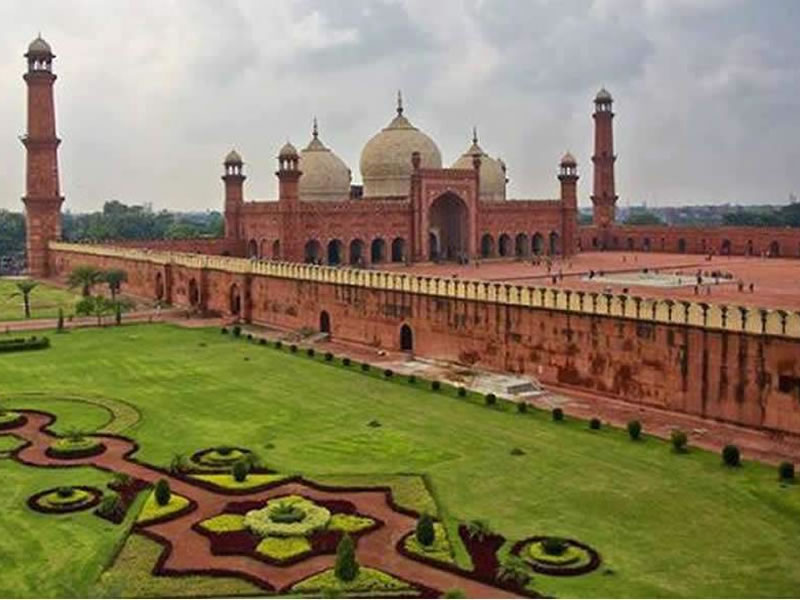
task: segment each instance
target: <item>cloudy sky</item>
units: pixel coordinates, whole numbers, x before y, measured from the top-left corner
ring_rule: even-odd
[[[476,123],[483,148],[508,162],[511,197],[544,198],[557,196],[556,162],[567,149],[577,157],[582,175],[579,191],[582,205],[588,205],[591,191],[592,97],[603,84],[614,94],[618,192],[621,204],[750,203],[783,202],[800,188],[800,0],[632,0],[419,0],[360,2],[339,0],[263,1],[36,1],[0,2],[0,81],[0,208],[19,209],[24,183],[24,153],[17,137],[25,127],[24,50],[39,30],[56,52],[56,100],[62,186],[70,211],[95,210],[107,199],[181,209],[221,208],[221,160],[233,146],[246,160],[248,199],[272,199],[276,196],[275,153],[288,137],[299,147],[309,140],[312,116],[319,117],[321,138],[345,160],[359,182],[358,161],[363,144],[393,117],[396,89],[402,88],[408,118],[436,140],[448,165],[468,147],[472,124]]]

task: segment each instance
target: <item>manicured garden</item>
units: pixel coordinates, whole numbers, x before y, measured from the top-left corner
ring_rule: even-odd
[[[456,565],[472,568],[458,524],[481,519],[509,540],[500,550],[500,558],[581,565],[586,558],[580,547],[569,544],[558,553],[547,553],[541,538],[558,537],[588,545],[602,555],[602,565],[590,573],[570,578],[534,572],[532,585],[540,594],[564,596],[790,596],[800,589],[800,572],[793,557],[800,534],[800,485],[779,483],[776,468],[744,460],[739,467],[725,467],[719,455],[648,437],[646,431],[634,442],[628,432],[603,426],[593,430],[585,422],[533,410],[522,413],[502,402],[418,381],[315,354],[261,344],[214,330],[190,330],[164,325],[76,331],[53,337],[49,351],[9,354],[0,361],[0,401],[5,409],[40,409],[59,416],[54,428],[59,434],[86,433],[109,426],[109,410],[73,397],[105,397],[134,406],[140,416],[117,431],[140,443],[136,458],[166,468],[177,459],[207,448],[209,461],[241,461],[242,449],[257,453],[264,466],[278,474],[301,473],[317,482],[342,485],[392,485],[398,503],[404,498],[420,513],[439,514],[430,554],[442,554],[441,536],[446,533]],[[115,526],[84,511],[68,515],[41,515],[29,510],[25,501],[36,492],[78,485],[103,488],[110,476],[91,469],[39,469],[0,459],[0,476],[12,482],[13,494],[0,500],[15,539],[0,539],[0,554],[12,557],[0,584],[0,594],[18,596],[39,592],[32,577],[48,579],[42,595],[85,595],[130,578],[142,582],[134,588],[157,593],[159,579],[174,593],[176,583],[152,577],[142,559],[136,572],[121,577],[118,570],[132,568],[118,561],[103,577],[99,577],[126,534],[127,525]],[[234,580],[197,577],[198,590],[228,590],[240,589]],[[297,552],[306,545],[298,540],[267,543],[271,552]],[[122,548],[126,557],[134,547],[151,553],[152,542],[133,534]],[[432,504],[418,477],[399,474],[423,474],[438,507]],[[65,541],[53,540],[54,522]],[[235,476],[226,474],[224,483],[235,487]],[[298,536],[312,546],[314,534]],[[363,577],[380,577],[362,568]]]
[[[80,298],[80,294],[70,290],[56,287],[46,283],[38,283],[30,292],[30,308],[31,318],[56,318],[60,307],[66,316],[74,313],[75,305]],[[17,278],[0,278],[0,321],[16,321],[25,319],[24,299],[17,284],[24,280]]]

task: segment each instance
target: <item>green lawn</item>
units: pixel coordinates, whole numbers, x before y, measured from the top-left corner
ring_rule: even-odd
[[[80,295],[69,290],[43,283],[39,283],[31,292],[30,296],[31,302],[31,318],[53,318],[57,317],[59,306],[63,309],[65,317],[73,314],[75,305],[80,299]],[[13,278],[0,278],[0,321],[25,320],[22,296],[11,297],[19,291],[16,286],[17,280]]]
[[[493,528],[512,539],[544,534],[574,537],[594,546],[604,558],[603,568],[590,575],[571,578],[535,577],[535,589],[547,595],[592,597],[687,596],[796,596],[800,583],[797,554],[800,537],[800,485],[780,486],[775,468],[749,462],[735,471],[721,466],[719,456],[694,449],[687,455],[673,455],[667,443],[650,438],[634,444],[620,430],[589,431],[584,422],[553,423],[548,415],[537,411],[525,415],[476,405],[447,392],[429,393],[423,383],[383,382],[379,376],[364,376],[356,366],[347,369],[221,335],[217,330],[186,330],[164,324],[78,330],[54,337],[50,350],[4,356],[0,363],[0,400],[6,408],[40,408],[60,414],[59,427],[101,428],[108,426],[109,412],[100,406],[18,395],[25,392],[50,392],[54,396],[105,396],[137,406],[142,418],[121,431],[141,442],[138,458],[165,466],[174,455],[220,444],[251,447],[275,470],[327,476],[328,481],[362,480],[364,475],[425,474],[447,520],[487,518]],[[57,573],[52,587],[36,591],[49,596],[61,589],[85,590],[98,568],[89,561],[84,569],[55,570],[69,544],[48,544],[53,517],[31,514],[23,505],[27,493],[50,486],[51,478],[69,476],[2,461],[0,475],[25,481],[3,498],[4,514],[15,514],[14,520],[0,519],[0,531],[9,523],[14,542],[24,549],[0,580],[32,577],[31,573]],[[81,536],[73,561],[90,552],[102,564],[119,535],[94,516],[78,513],[63,536]],[[21,595],[27,583],[1,593]],[[526,452],[522,457],[509,455],[515,446]],[[382,427],[367,426],[376,419]]]

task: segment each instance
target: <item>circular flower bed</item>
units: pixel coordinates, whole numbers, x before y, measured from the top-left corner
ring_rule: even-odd
[[[247,449],[228,446],[220,446],[218,447],[205,449],[194,453],[191,458],[193,462],[201,466],[215,468],[228,468],[241,459],[246,458],[252,455],[251,451]]]
[[[101,491],[93,487],[81,486],[65,486],[57,488],[49,489],[31,496],[28,500],[29,507],[39,512],[48,513],[68,513],[88,509],[98,504],[102,497]]]
[[[599,554],[589,546],[575,540],[542,536],[538,536],[519,542],[513,547],[512,552],[526,561],[535,571],[543,574],[559,576],[581,575],[595,570],[600,564],[601,560]]]
[[[49,446],[45,453],[50,457],[64,459],[75,459],[93,456],[100,454],[105,450],[105,445],[101,442],[95,439],[86,437],[67,437],[58,439]]]
[[[2,411],[0,414],[0,430],[12,429],[24,425],[27,420],[25,416],[19,413],[11,411]]]
[[[328,509],[300,496],[293,495],[270,499],[263,508],[247,512],[244,518],[244,525],[253,532],[262,537],[273,536],[283,537],[294,536],[305,536],[326,527],[332,516]]]

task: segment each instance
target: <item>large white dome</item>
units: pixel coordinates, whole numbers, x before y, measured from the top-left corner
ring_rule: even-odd
[[[338,201],[347,200],[350,194],[351,174],[350,170],[344,162],[333,152],[323,144],[319,138],[316,120],[315,119],[311,140],[307,147],[300,152],[300,169],[302,173],[299,182],[299,196],[301,201]]]
[[[398,97],[397,115],[388,125],[369,140],[362,150],[360,161],[364,197],[387,197],[408,196],[410,192],[410,177],[413,171],[411,156],[414,151],[420,152],[421,168],[442,168],[442,161],[440,151],[432,139],[412,125],[403,114],[402,103]]]
[[[504,163],[500,160],[491,158],[479,145],[476,132],[474,131],[472,144],[463,155],[456,160],[452,167],[456,169],[473,169],[473,156],[478,155],[481,161],[479,173],[479,195],[481,201],[502,201],[506,199],[506,172]]]

